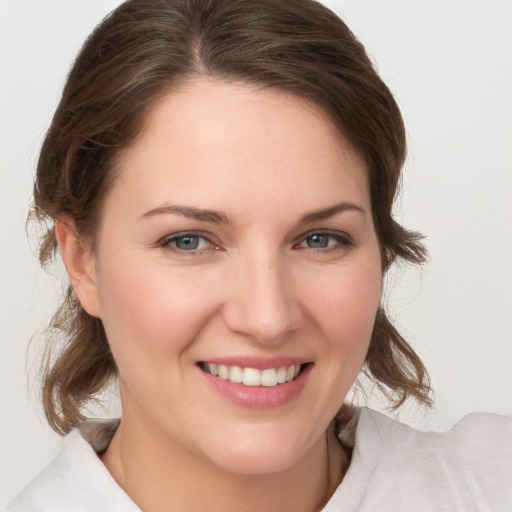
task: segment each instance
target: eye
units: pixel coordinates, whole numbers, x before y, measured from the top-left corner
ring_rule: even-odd
[[[295,248],[303,249],[326,250],[334,250],[348,247],[353,245],[353,243],[349,236],[341,233],[321,232],[314,232],[303,237],[299,243],[295,245]]]
[[[188,252],[197,252],[219,248],[214,244],[205,236],[195,233],[179,233],[169,236],[168,236],[159,241],[161,247],[181,253]]]
[[[334,237],[330,235],[322,233],[318,233],[308,236],[305,240],[305,242],[309,248],[315,248],[319,249],[328,247],[332,242]]]

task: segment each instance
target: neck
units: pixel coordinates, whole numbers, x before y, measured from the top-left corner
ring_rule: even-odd
[[[246,512],[267,511],[292,512],[312,512],[321,509],[339,484],[349,464],[349,459],[331,429],[326,436],[322,435],[300,460],[285,470],[270,474],[239,474],[228,472],[182,447],[174,443],[164,434],[124,418],[108,449],[102,456],[102,460],[118,483],[144,512],[162,512],[177,510],[185,512],[201,510],[232,512],[242,510]]]

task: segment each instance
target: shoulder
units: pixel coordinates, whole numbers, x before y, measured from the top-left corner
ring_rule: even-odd
[[[93,426],[89,425],[82,434],[76,429],[68,435],[60,452],[55,460],[37,477],[26,487],[7,509],[7,512],[75,512],[112,512],[120,510],[128,512],[141,512],[117,484],[100,460],[96,452],[101,450],[105,445],[106,440],[115,430],[112,423],[99,423]]]
[[[425,468],[428,462],[435,462],[437,470],[453,468],[459,471],[463,468],[485,474],[502,465],[510,467],[512,460],[512,418],[486,413],[475,413],[468,415],[461,420],[448,432],[422,432],[369,409],[363,411],[359,432],[362,443],[366,437],[372,437],[381,445],[382,455],[391,460],[416,460],[419,468]],[[397,453],[396,447],[402,448]]]
[[[423,432],[409,426],[370,409],[363,408],[360,412],[357,428],[357,436],[376,436],[382,439],[391,439],[398,438],[405,442],[432,448],[459,450],[468,456],[475,455],[483,449],[488,450],[490,445],[499,445],[502,449],[510,451],[512,447],[512,417],[504,416],[488,413],[473,413],[466,416],[457,423],[447,432]]]
[[[512,510],[512,418],[504,417],[492,414],[470,414],[457,423],[450,431],[445,433],[429,432],[422,432],[373,412],[368,412],[369,419],[374,425],[368,428],[370,434],[373,428],[378,430],[381,454],[378,461],[379,475],[394,474],[400,478],[402,485],[420,494],[427,493],[443,496],[444,501],[465,510]]]
[[[474,511],[499,511],[512,510],[512,419],[491,414],[472,414],[467,416],[446,433],[422,432],[368,409],[362,409],[359,414],[351,465],[340,487],[340,494],[344,495],[345,503],[351,502],[354,507],[341,510],[380,510],[451,511],[455,510]],[[353,488],[365,489],[359,495]]]
[[[479,457],[484,454],[491,459],[494,455],[498,461],[502,457],[510,459],[512,456],[512,418],[492,414],[474,413],[467,416],[457,423],[453,429],[445,435],[449,443],[453,446],[453,450],[458,453],[463,458],[469,461]]]

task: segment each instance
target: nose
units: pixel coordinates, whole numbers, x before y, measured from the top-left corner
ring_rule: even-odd
[[[251,338],[261,343],[277,343],[285,339],[288,334],[298,329],[302,324],[303,316],[298,298],[294,292],[291,272],[287,269],[285,264],[276,257],[254,256],[238,266],[231,276],[231,293],[223,308],[224,321],[230,330]]]

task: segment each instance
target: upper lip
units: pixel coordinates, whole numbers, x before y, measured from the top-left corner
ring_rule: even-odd
[[[220,357],[202,360],[197,363],[200,364],[205,363],[229,366],[238,366],[244,368],[252,368],[262,370],[274,368],[279,368],[283,366],[301,365],[312,362],[310,359],[288,356],[269,358],[265,358],[250,356],[242,356],[232,357]]]

